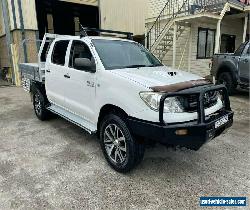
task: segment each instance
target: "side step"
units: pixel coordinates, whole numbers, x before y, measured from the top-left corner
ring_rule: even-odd
[[[46,108],[48,109],[48,110],[60,116],[70,122],[73,123],[78,126],[82,128],[91,134],[95,133],[97,130],[96,126],[95,126],[81,117],[66,110],[56,105],[52,105]]]

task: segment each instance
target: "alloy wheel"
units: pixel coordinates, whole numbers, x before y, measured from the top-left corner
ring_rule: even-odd
[[[42,111],[42,108],[40,98],[38,93],[36,93],[34,99],[34,104],[35,112],[38,113],[36,114],[40,116]]]
[[[104,136],[104,143],[106,152],[108,156],[111,160],[117,164],[121,164],[121,163],[125,162],[127,156],[127,152],[126,141],[125,137],[122,131],[117,125],[113,124],[109,124],[105,129]]]

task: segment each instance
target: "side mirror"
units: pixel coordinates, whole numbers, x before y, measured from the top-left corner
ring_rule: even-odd
[[[93,63],[90,59],[86,58],[75,58],[74,63],[74,67],[79,70],[83,70],[88,71],[92,73],[93,73],[97,70],[96,69],[94,62]]]

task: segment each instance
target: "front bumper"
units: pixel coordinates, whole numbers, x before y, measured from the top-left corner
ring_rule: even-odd
[[[162,96],[160,105],[159,118],[159,123],[150,122],[141,120],[134,118],[128,118],[128,124],[133,134],[141,137],[168,145],[185,147],[190,149],[197,150],[205,143],[220,135],[224,131],[228,128],[232,126],[233,122],[233,117],[234,113],[231,111],[229,99],[225,86],[221,85],[217,86],[208,86],[196,89],[189,89],[175,93],[169,93]],[[163,119],[163,109],[165,98],[173,96],[183,95],[187,94],[199,94],[198,119],[191,122],[172,124],[166,124]],[[204,105],[204,94],[208,91],[217,90],[222,91],[223,96],[224,100],[224,108],[215,113],[210,116],[205,116]],[[220,126],[216,127],[215,123],[223,117],[228,115],[228,121]],[[178,134],[178,130],[185,130],[185,134]]]

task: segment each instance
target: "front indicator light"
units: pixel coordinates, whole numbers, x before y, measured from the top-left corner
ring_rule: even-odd
[[[188,134],[188,130],[186,129],[179,129],[175,131],[175,134],[181,136],[187,135]]]

